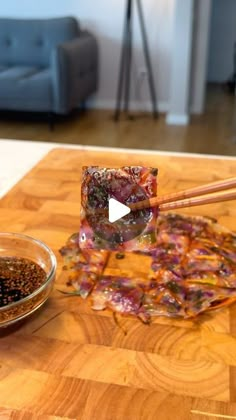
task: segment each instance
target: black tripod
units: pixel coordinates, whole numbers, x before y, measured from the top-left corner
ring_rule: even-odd
[[[122,97],[123,89],[124,87],[124,111],[128,112],[129,108],[130,86],[130,78],[132,58],[132,16],[133,4],[132,0],[127,0],[127,6],[126,10],[124,28],[122,49],[121,56],[120,69],[117,93],[117,97],[116,110],[114,116],[116,122],[119,118],[120,114]],[[143,13],[141,4],[141,0],[136,0],[137,4],[138,13],[141,29],[144,53],[146,64],[148,80],[149,84],[150,94],[152,102],[153,113],[153,117],[157,118],[158,114],[156,104],[156,95],[151,63],[145,26]]]

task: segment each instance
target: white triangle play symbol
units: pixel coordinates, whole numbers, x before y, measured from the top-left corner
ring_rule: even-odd
[[[112,198],[110,199],[109,200],[109,208],[108,206],[109,214],[109,222],[112,223],[113,223],[130,213],[131,209],[125,205],[116,200]]]

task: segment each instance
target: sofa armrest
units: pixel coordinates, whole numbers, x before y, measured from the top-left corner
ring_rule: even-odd
[[[54,112],[66,114],[72,109],[77,106],[91,94],[95,92],[97,88],[98,76],[98,46],[95,37],[87,31],[81,31],[80,36],[77,38],[65,43],[59,45],[52,53],[53,92],[54,106]]]

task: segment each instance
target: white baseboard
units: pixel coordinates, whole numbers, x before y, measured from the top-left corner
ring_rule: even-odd
[[[116,105],[116,101],[114,100],[109,100],[98,99],[91,101],[88,105],[89,108],[105,110],[115,110]],[[152,106],[151,102],[148,101],[146,102],[130,101],[129,107],[130,111],[139,111],[152,112]],[[157,105],[158,111],[162,113],[166,113],[168,110],[169,106],[168,102],[160,101]]]
[[[190,119],[188,114],[176,114],[168,113],[166,117],[166,123],[169,125],[188,125]]]

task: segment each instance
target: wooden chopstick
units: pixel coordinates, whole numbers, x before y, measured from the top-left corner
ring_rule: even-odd
[[[212,183],[206,184],[175,193],[173,193],[158,197],[154,197],[149,199],[134,203],[129,205],[132,211],[146,208],[159,206],[165,203],[175,202],[179,200],[184,200],[184,199],[196,197],[220,191],[225,190],[231,189],[236,187],[236,177],[230,178],[224,180],[218,181]],[[235,198],[230,198],[233,199]]]
[[[210,194],[209,196],[197,197],[183,200],[179,200],[179,201],[162,204],[159,206],[159,210],[162,211],[167,211],[172,210],[189,207],[208,204],[226,201],[235,200],[236,198],[236,190],[232,192],[227,192],[216,194]]]

